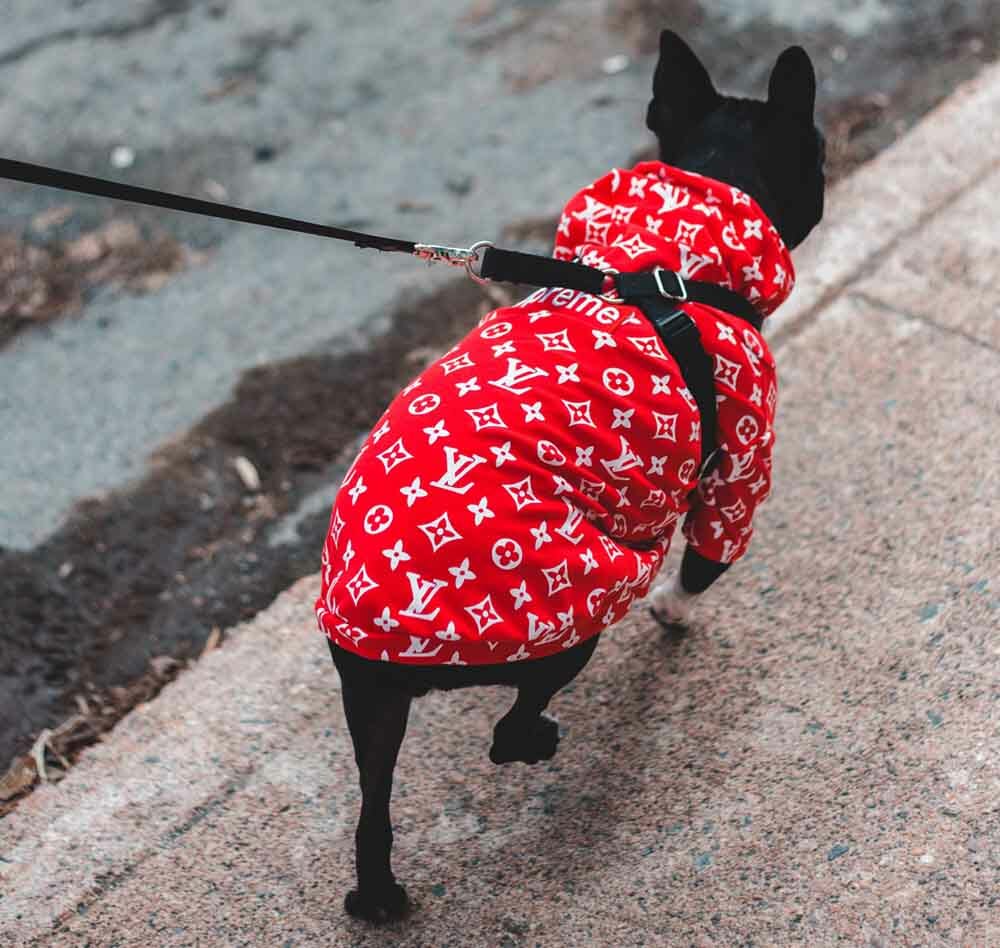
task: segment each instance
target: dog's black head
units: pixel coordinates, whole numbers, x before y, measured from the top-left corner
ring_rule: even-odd
[[[653,80],[653,96],[647,111],[647,127],[658,136],[661,161],[712,177],[745,190],[761,205],[789,248],[797,246],[820,220],[823,210],[825,142],[814,122],[816,79],[808,54],[799,46],[788,47],[779,57],[770,76],[768,97],[765,102],[719,95],[705,68],[683,39],[666,29],[660,36],[660,55]]]

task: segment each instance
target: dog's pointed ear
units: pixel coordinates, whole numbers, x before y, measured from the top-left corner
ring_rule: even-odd
[[[816,80],[813,65],[807,52],[801,46],[790,46],[779,57],[770,76],[768,95],[768,106],[812,122],[816,95]]]
[[[689,46],[674,31],[662,30],[660,37],[660,53],[653,80],[653,96],[647,112],[647,127],[663,139],[678,138],[715,108],[721,98],[713,85],[707,70]]]

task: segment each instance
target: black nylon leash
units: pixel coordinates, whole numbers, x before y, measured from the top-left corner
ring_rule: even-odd
[[[717,284],[685,279],[678,273],[660,268],[648,272],[615,274],[611,279],[618,294],[617,300],[604,294],[609,275],[596,268],[543,256],[497,248],[485,240],[465,249],[390,238],[117,182],[29,163],[0,158],[0,177],[21,182],[210,217],[352,242],[356,247],[411,254],[431,262],[440,261],[464,267],[473,279],[482,283],[496,281],[572,289],[635,306],[646,315],[679,366],[686,385],[697,403],[701,419],[702,462],[699,477],[704,476],[718,459],[714,376],[711,358],[705,353],[695,322],[677,306],[683,302],[699,303],[734,314],[759,330],[763,319],[747,299]],[[481,263],[478,275],[472,268],[475,262]]]
[[[0,177],[31,184],[211,217],[352,242],[355,246],[389,252],[402,252],[433,261],[440,260],[465,267],[473,278],[481,282],[496,281],[569,288],[597,295],[602,295],[607,275],[602,271],[573,262],[497,248],[487,241],[480,241],[469,249],[425,244],[296,219],[99,178],[0,157]],[[715,284],[683,279],[678,274],[662,269],[655,274],[619,274],[614,280],[623,299],[661,295],[679,301],[698,302],[734,313],[759,328],[761,320],[751,304],[737,293]],[[663,277],[674,283],[670,290],[664,286]],[[479,274],[473,271],[471,264],[480,261]]]
[[[29,163],[0,158],[0,177],[37,185],[217,218],[351,241],[358,247],[413,254],[416,246],[414,242],[378,236],[341,228],[304,221],[238,207],[111,181]]]

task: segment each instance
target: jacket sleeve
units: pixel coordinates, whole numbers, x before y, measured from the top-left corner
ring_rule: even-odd
[[[731,386],[720,376],[718,360],[716,370],[719,445],[722,449],[722,459],[712,474],[702,480],[692,498],[692,505],[685,520],[683,531],[691,548],[706,559],[719,563],[733,563],[745,554],[751,538],[753,519],[757,508],[769,495],[771,484],[774,415],[776,402],[776,380],[773,363],[768,352],[767,357],[745,361]]]

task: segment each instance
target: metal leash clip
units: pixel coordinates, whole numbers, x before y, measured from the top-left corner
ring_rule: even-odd
[[[613,275],[609,273],[605,278],[605,284],[610,283],[611,288],[602,293],[598,294],[599,298],[614,305],[624,304],[625,300],[620,294],[614,282]]]
[[[491,281],[482,277],[473,270],[473,264],[480,261],[480,249],[494,246],[492,241],[483,240],[475,243],[470,248],[462,248],[418,243],[414,245],[413,255],[426,260],[430,263],[444,262],[450,265],[463,267],[474,281],[481,284],[487,284]]]

